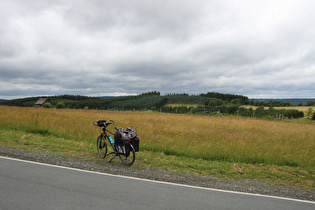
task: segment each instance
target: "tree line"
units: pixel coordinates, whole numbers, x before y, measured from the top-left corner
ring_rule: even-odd
[[[130,96],[110,98],[106,98],[102,99],[97,97],[92,97],[76,95],[45,96],[49,98],[55,108],[86,109],[111,110],[150,110],[171,113],[209,114],[214,114],[218,113],[222,114],[246,116],[253,116],[257,117],[268,116],[275,116],[278,114],[291,118],[303,117],[303,112],[288,110],[276,110],[271,107],[287,106],[293,106],[289,102],[267,101],[269,102],[249,100],[246,96],[230,94],[226,94],[211,92],[205,94],[195,95],[190,95],[185,93],[179,94],[168,94],[163,96],[157,91],[153,91],[134,96]],[[17,99],[6,101],[0,104],[12,106],[34,106],[35,102],[41,97],[29,97],[31,98]],[[242,106],[245,105],[259,106],[256,110]],[[306,105],[312,106],[315,105],[315,101],[308,101]],[[269,109],[262,109],[261,107],[270,107]],[[172,107],[168,105],[172,103]]]
[[[226,94],[214,92],[209,92],[205,94],[201,94],[199,95],[208,98],[212,98],[221,99],[221,100],[229,102],[236,99],[240,100],[241,105],[248,105],[249,103],[249,98],[245,96],[241,95],[230,94]]]

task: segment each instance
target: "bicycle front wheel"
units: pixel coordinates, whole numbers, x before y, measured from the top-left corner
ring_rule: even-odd
[[[97,139],[97,145],[96,143],[98,153],[99,155],[100,156],[98,157],[105,158],[107,154],[107,147],[106,140],[104,136],[99,136]]]
[[[126,153],[128,154],[118,153],[120,159],[123,164],[129,166],[133,164],[135,160],[135,151],[134,147],[130,144],[129,145],[127,144],[126,146],[129,146],[130,150],[129,148],[130,152]]]

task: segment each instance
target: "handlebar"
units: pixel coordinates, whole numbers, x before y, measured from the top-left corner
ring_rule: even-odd
[[[112,120],[110,120],[110,122],[105,121],[107,120],[97,120],[99,121],[94,121],[93,124],[95,126],[106,127],[110,124],[114,124],[114,121]]]

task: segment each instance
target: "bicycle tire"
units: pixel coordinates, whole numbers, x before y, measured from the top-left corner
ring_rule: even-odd
[[[127,166],[131,166],[135,161],[135,150],[133,146],[129,143],[130,149],[130,150],[129,154],[126,154],[118,153],[118,155],[122,163]]]
[[[97,142],[96,145],[98,153],[100,158],[105,158],[107,154],[107,145],[106,140],[104,136],[100,136],[97,138]]]

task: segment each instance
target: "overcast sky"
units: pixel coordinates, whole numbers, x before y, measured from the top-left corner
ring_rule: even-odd
[[[0,98],[7,99],[41,95],[57,95],[68,94],[97,96],[138,94],[150,91],[159,91],[163,94],[178,93],[198,94],[212,92],[239,94],[254,98],[315,98],[315,0],[190,0],[73,0],[0,0]]]

